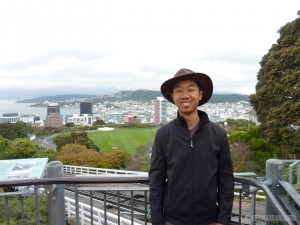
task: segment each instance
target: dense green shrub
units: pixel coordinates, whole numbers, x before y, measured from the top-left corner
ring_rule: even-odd
[[[9,224],[12,225],[18,225],[22,224],[21,200],[22,197],[18,196],[16,196],[18,197],[12,196],[14,197],[8,197],[8,206]],[[23,197],[24,203],[24,212],[25,224],[28,225],[35,225],[36,223],[36,210],[35,197],[33,196],[25,196],[27,197]],[[46,196],[44,195],[39,195],[39,203],[38,208],[39,206],[39,212],[40,224],[48,224],[48,201]],[[0,225],[5,224],[6,224],[6,215],[7,211],[5,209],[5,199],[4,197],[0,197]]]

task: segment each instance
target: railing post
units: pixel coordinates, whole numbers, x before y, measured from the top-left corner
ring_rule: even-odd
[[[298,163],[297,168],[297,174],[296,172],[297,176],[297,183],[299,183],[300,181],[300,163]]]
[[[47,192],[48,196],[48,201],[49,221],[49,225],[65,225],[66,223],[65,201],[64,190],[64,184],[56,184],[58,185],[53,185],[46,187]],[[46,174],[47,178],[63,177],[63,165],[61,162],[57,161],[53,161],[49,163],[48,163],[46,171],[47,172]]]
[[[266,176],[267,180],[271,181],[271,185],[269,187],[271,191],[277,199],[278,197],[278,181],[282,179],[283,166],[283,162],[281,160],[275,159],[268,159],[266,162]],[[267,197],[266,198],[266,225],[273,224],[273,220],[270,218],[275,218],[276,213],[272,206],[271,200]]]

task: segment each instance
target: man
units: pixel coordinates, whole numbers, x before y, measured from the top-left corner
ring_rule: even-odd
[[[213,85],[209,76],[202,73],[196,73],[188,69],[180,69],[174,77],[164,82],[161,86],[161,92],[166,99],[176,105],[178,109],[178,113],[177,118],[161,127],[157,131],[152,149],[151,161],[151,165],[149,173],[150,185],[150,197],[151,219],[153,225],[198,225],[221,224],[229,225],[231,222],[231,215],[233,199],[233,191],[234,187],[233,178],[233,169],[229,146],[225,130],[210,121],[206,113],[202,111],[198,110],[198,106],[202,105],[210,99],[213,91]]]

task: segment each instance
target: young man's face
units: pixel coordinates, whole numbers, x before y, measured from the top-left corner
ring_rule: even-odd
[[[180,115],[187,115],[195,112],[197,109],[199,101],[202,99],[202,91],[200,91],[198,86],[196,82],[192,80],[183,80],[178,82],[174,85],[172,94],[172,98],[175,104],[178,108]]]

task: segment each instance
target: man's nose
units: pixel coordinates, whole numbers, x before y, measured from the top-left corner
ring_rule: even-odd
[[[185,98],[189,96],[188,94],[188,91],[183,91],[182,94],[182,96],[180,97]]]

